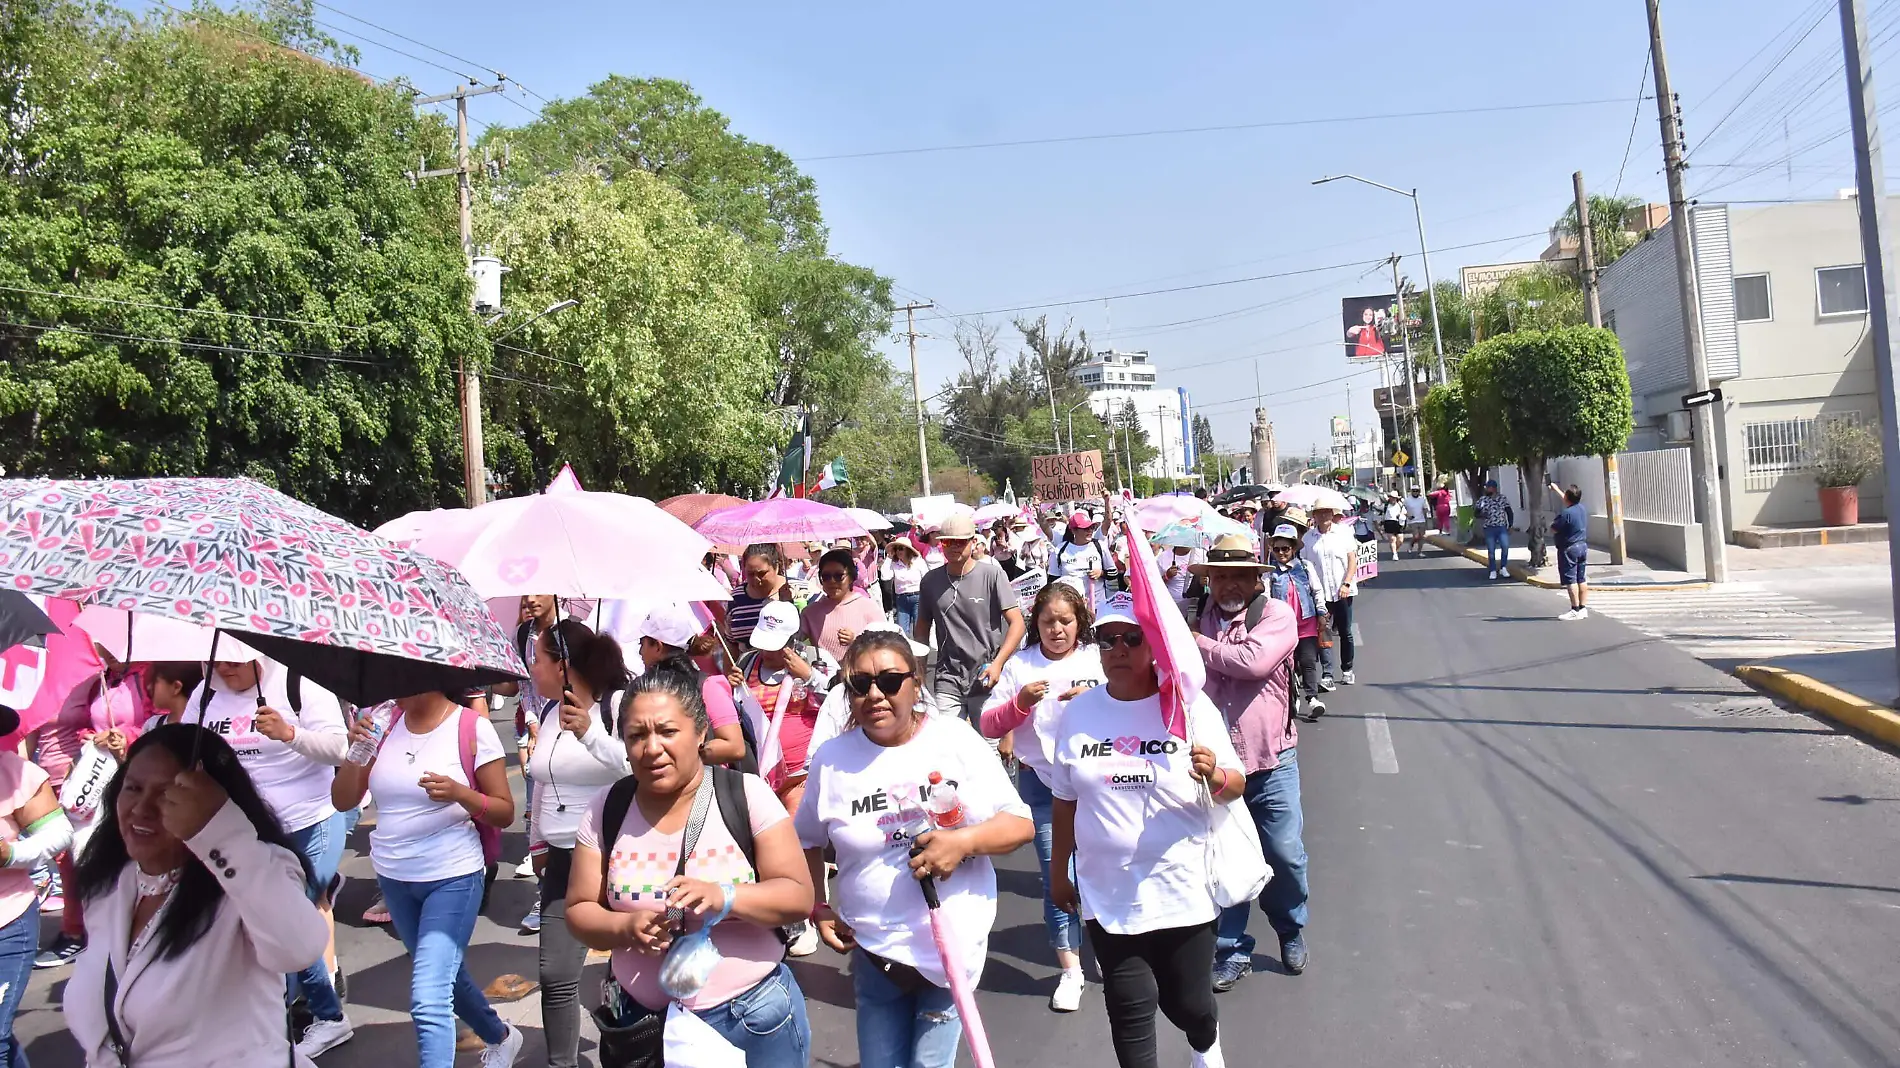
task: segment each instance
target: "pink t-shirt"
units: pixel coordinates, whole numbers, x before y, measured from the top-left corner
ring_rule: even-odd
[[[63,785],[67,772],[79,753],[82,742],[93,734],[116,728],[127,734],[128,743],[137,737],[148,714],[145,704],[142,671],[134,670],[111,688],[100,686],[101,675],[75,686],[54,720],[42,728],[37,759],[56,789]]]
[[[848,644],[840,639],[840,632],[846,630],[860,634],[868,624],[884,621],[884,614],[880,607],[863,594],[854,590],[842,603],[823,598],[814,599],[801,613],[801,630],[837,662],[841,663]]]
[[[0,836],[10,840],[18,837],[23,829],[16,817],[17,813],[48,780],[47,772],[12,751],[0,751]],[[29,869],[0,868],[0,925],[11,923],[24,914],[35,902],[35,890]]]
[[[738,714],[730,681],[723,674],[707,674],[702,680],[702,700],[706,707],[711,726],[715,729],[738,724]]]
[[[665,908],[664,886],[674,877],[683,830],[668,834],[655,831],[634,803],[610,849],[601,847],[607,790],[602,790],[594,799],[576,835],[576,844],[602,853],[608,907],[618,912],[659,911]],[[722,957],[704,988],[684,1006],[695,1011],[715,1007],[750,989],[774,972],[784,955],[784,947],[774,930],[731,917],[714,928],[712,938]],[[726,828],[715,799],[685,869],[686,876],[722,885],[757,883],[757,875]],[[665,1009],[669,1000],[657,984],[662,959],[627,949],[612,952],[612,970],[617,981],[638,1003],[655,1010]],[[754,837],[790,818],[766,782],[749,774],[743,779]],[[701,919],[688,916],[688,930],[698,929]]]

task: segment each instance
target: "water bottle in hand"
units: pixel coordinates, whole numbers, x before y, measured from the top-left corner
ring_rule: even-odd
[[[359,766],[367,765],[378,752],[382,740],[397,713],[397,707],[394,702],[387,702],[368,711],[370,735],[353,743],[346,753],[346,763]]]
[[[927,802],[933,824],[940,829],[951,829],[962,825],[965,820],[965,812],[954,783],[946,781],[941,773],[933,771],[929,776],[930,792]]]

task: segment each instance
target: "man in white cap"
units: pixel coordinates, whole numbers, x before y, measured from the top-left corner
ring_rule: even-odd
[[[1248,539],[1238,534],[1222,537],[1192,570],[1207,581],[1210,596],[1194,635],[1208,672],[1206,694],[1224,714],[1247,777],[1243,797],[1256,822],[1266,860],[1275,873],[1258,901],[1280,940],[1281,958],[1287,972],[1298,975],[1304,970],[1308,954],[1301,934],[1307,920],[1307,858],[1303,843],[1292,669],[1299,622],[1291,605],[1270,595],[1262,575],[1270,569],[1255,557]],[[1213,983],[1216,993],[1229,990],[1250,972],[1254,940],[1246,931],[1250,909],[1243,903],[1223,911],[1219,921]]]
[[[929,572],[921,583],[919,613],[912,637],[927,646],[934,626],[940,630],[932,690],[938,699],[976,725],[983,703],[1025,635],[1025,624],[1016,593],[1002,568],[992,560],[979,559],[971,553],[976,535],[974,520],[967,511],[960,510],[945,518],[936,538],[944,554],[945,564]]]

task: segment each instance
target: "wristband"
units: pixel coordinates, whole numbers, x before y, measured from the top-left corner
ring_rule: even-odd
[[[1214,790],[1215,795],[1224,792],[1228,776],[1227,769],[1223,768],[1217,766],[1217,771],[1220,777],[1219,784]]]

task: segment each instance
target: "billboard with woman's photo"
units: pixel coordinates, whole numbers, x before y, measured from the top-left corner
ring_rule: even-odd
[[[1396,324],[1396,296],[1392,294],[1343,298],[1342,303],[1342,322],[1346,355],[1349,360],[1375,359],[1404,354],[1404,339]]]

